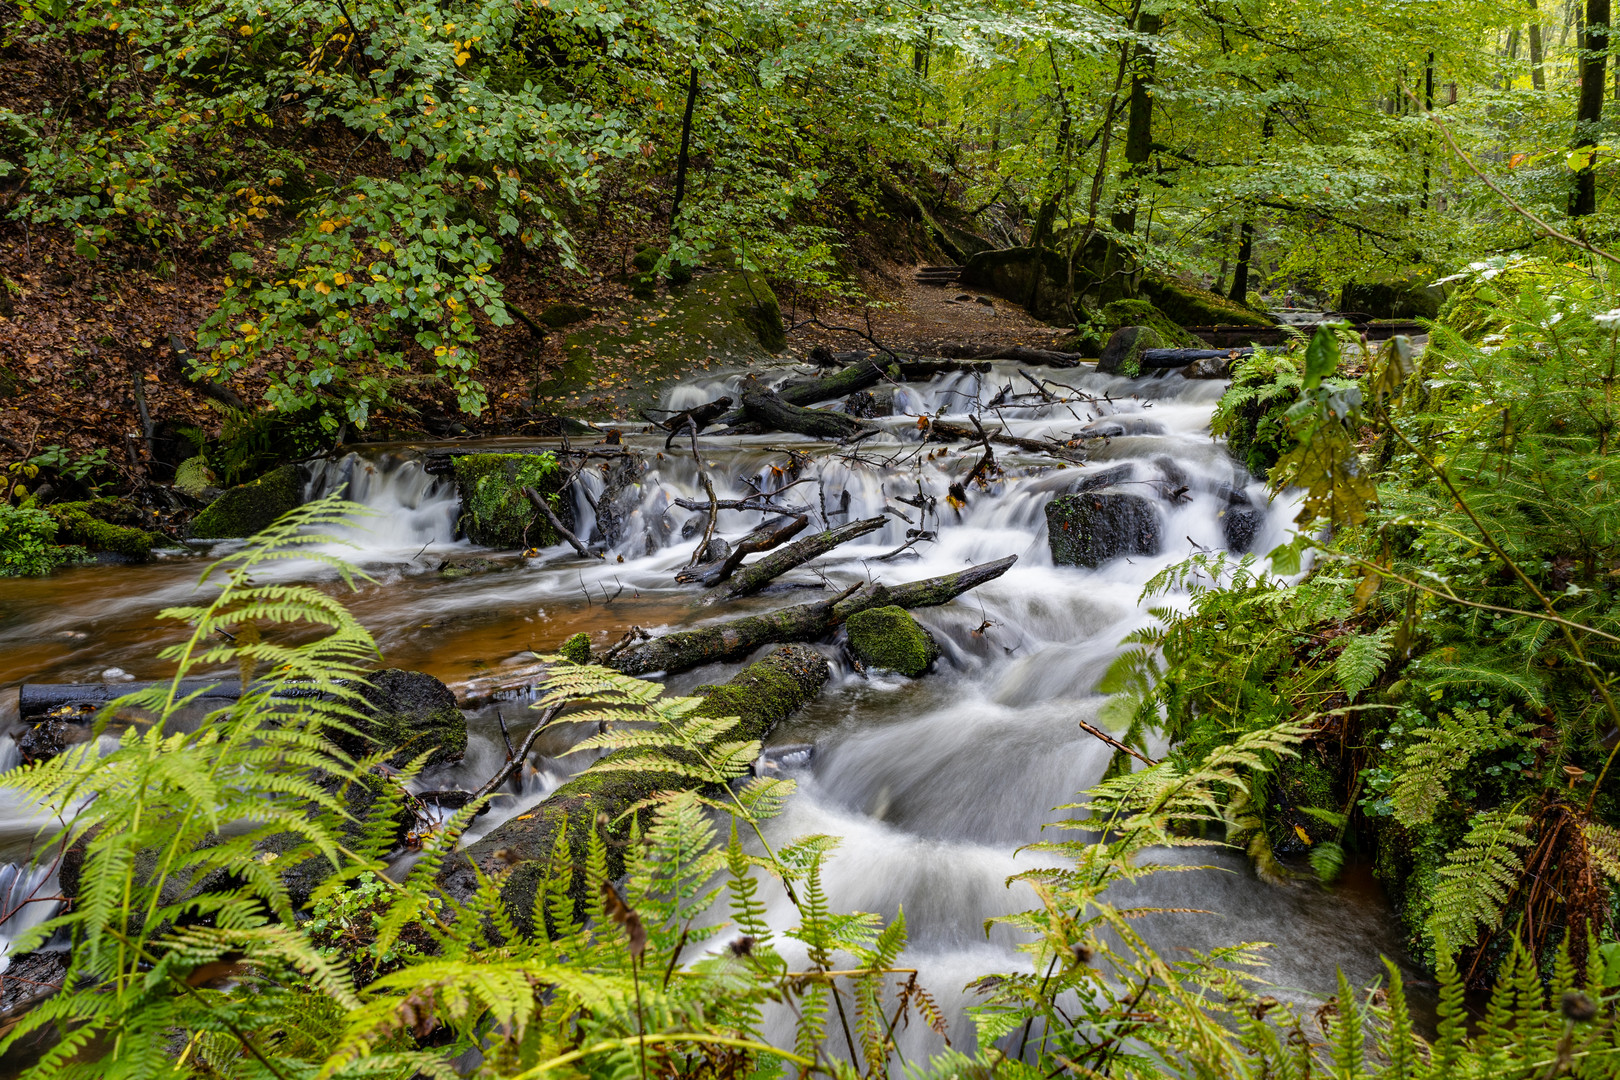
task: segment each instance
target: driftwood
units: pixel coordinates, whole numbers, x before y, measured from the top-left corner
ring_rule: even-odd
[[[841,544],[882,527],[886,519],[880,516],[848,523],[796,541],[732,575],[728,580],[703,595],[699,603],[710,605],[754,593],[782,574],[826,553]]]
[[[690,433],[695,454],[695,439],[707,427],[713,424],[729,410],[733,403],[729,396],[723,396],[712,401],[678,413],[661,422],[641,413],[647,420],[668,432],[665,447],[666,451],[670,449],[674,440],[682,434]]]
[[[582,556],[588,558],[601,558],[606,556],[595,555],[584,545],[572,531],[567,528],[545,498],[536,492],[532,487],[525,486],[520,489],[528,499],[546,518],[558,535],[567,542]]]
[[[708,589],[731,577],[746,556],[770,550],[786,542],[803,530],[808,524],[808,515],[801,514],[791,518],[780,518],[766,523],[733,544],[724,559],[685,568],[676,574],[676,582],[684,584],[699,583]]]
[[[940,605],[985,582],[998,577],[1015,563],[1017,556],[1009,557],[954,573],[892,587],[868,584],[856,587],[839,596],[655,638],[624,652],[606,665],[630,675],[642,675],[654,672],[679,673],[705,664],[740,659],[764,644],[809,641],[819,638],[857,612],[888,605],[910,608]]]
[[[160,684],[152,682],[127,682],[123,683],[88,683],[80,684],[24,683],[19,690],[19,713],[22,718],[37,716],[65,706],[101,707],[118,698]],[[181,696],[205,691],[199,700],[200,704],[216,707],[220,701],[237,699],[240,695],[240,681],[233,678],[190,678],[181,681]],[[160,685],[169,685],[165,679]]]
[[[558,788],[532,811],[504,822],[479,841],[448,857],[438,880],[448,894],[464,901],[479,888],[479,869],[504,876],[500,884],[507,911],[523,932],[544,931],[532,923],[537,888],[546,877],[560,838],[566,842],[573,873],[572,896],[580,902],[588,885],[585,870],[588,836],[603,822],[609,835],[607,851],[609,877],[622,873],[628,821],[620,818],[658,792],[696,789],[701,785],[685,774],[592,767]],[[778,649],[722,685],[709,690],[703,703],[691,715],[695,717],[738,717],[739,723],[721,737],[725,740],[763,740],[775,726],[816,696],[830,674],[825,659],[804,645],[791,645]],[[613,764],[627,754],[622,750],[603,760]]]
[[[816,438],[834,440],[846,440],[874,430],[869,425],[844,414],[803,408],[785,401],[773,391],[758,382],[752,382],[742,391],[743,417],[772,429],[803,434]]]

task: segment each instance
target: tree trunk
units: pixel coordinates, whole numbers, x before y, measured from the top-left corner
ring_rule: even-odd
[[[1532,14],[1528,30],[1528,42],[1532,84],[1535,90],[1542,91],[1545,87],[1542,29],[1537,8],[1537,0],[1529,0],[1529,7]]]
[[[699,602],[704,605],[711,605],[754,593],[779,576],[823,554],[848,541],[876,530],[885,523],[886,518],[880,517],[855,521],[796,541],[781,548],[765,558],[732,574],[724,583],[704,594]]]
[[[1240,226],[1240,242],[1233,274],[1233,281],[1229,295],[1230,299],[1240,303],[1246,303],[1250,263],[1253,247],[1254,228],[1250,221],[1246,220]]]
[[[1600,141],[1600,127],[1606,88],[1606,57],[1611,7],[1610,0],[1587,0],[1585,24],[1581,37],[1581,72],[1577,114],[1572,147],[1578,150],[1594,146]],[[1596,209],[1596,191],[1594,161],[1589,157],[1581,168],[1576,170],[1570,206],[1571,217],[1580,217],[1592,214]]]
[[[707,664],[739,659],[765,644],[816,640],[860,610],[891,605],[909,608],[941,605],[969,590],[1004,573],[1018,558],[1010,557],[943,576],[895,586],[865,585],[845,596],[821,600],[660,637],[627,650],[606,665],[630,675],[642,675],[654,672],[674,674]]]
[[[1141,177],[1151,156],[1152,132],[1152,88],[1155,76],[1156,50],[1151,46],[1139,43],[1134,50],[1132,78],[1128,106],[1127,127],[1124,154],[1127,165],[1124,176],[1125,184],[1111,222],[1116,231],[1128,235],[1134,235]],[[1145,35],[1157,35],[1162,28],[1162,15],[1143,12],[1138,21],[1138,31]]]
[[[680,208],[684,199],[694,112],[699,86],[697,65],[693,63],[689,69],[689,76],[678,156],[674,195],[670,217],[672,230],[677,230]]]
[[[745,386],[742,396],[744,418],[776,430],[800,433],[821,439],[844,440],[871,430],[869,426],[854,418],[844,414],[802,408],[789,403],[762,384],[754,382]]]
[[[481,840],[448,857],[438,882],[450,896],[466,901],[478,889],[477,867],[496,873],[511,868],[500,887],[508,912],[521,931],[534,933],[545,929],[532,923],[536,890],[546,880],[560,839],[565,839],[572,875],[571,894],[578,903],[585,897],[587,840],[593,828],[605,819],[608,835],[621,842],[607,844],[610,878],[623,873],[623,839],[629,823],[617,821],[629,810],[656,793],[701,788],[691,776],[647,770],[611,770],[590,768],[557,789],[532,811],[500,824]],[[740,722],[723,736],[727,740],[763,740],[776,725],[816,696],[830,674],[826,661],[810,647],[789,645],[774,652],[710,692],[691,716],[711,718],[736,716]],[[621,759],[629,752],[619,751],[603,760]]]

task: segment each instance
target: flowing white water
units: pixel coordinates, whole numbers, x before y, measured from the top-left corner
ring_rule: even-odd
[[[772,745],[813,744],[791,769],[801,789],[769,831],[774,844],[814,831],[844,838],[825,877],[834,906],[893,915],[903,906],[911,941],[905,963],[923,968],[925,985],[952,1008],[961,1040],[961,986],[976,975],[1022,967],[1007,932],[983,933],[984,919],[1032,905],[1033,895],[1005,879],[1044,860],[1014,849],[1042,837],[1042,826],[1102,775],[1110,751],[1077,727],[1101,706],[1096,687],[1126,635],[1149,618],[1138,598],[1148,578],[1196,551],[1225,549],[1234,537],[1261,553],[1283,539],[1294,510],[1237,467],[1207,429],[1223,384],[1170,377],[1129,380],[1075,370],[1041,372],[1059,403],[1002,395],[1005,408],[986,409],[1008,383],[1014,395],[1031,388],[1014,368],[997,364],[989,374],[966,373],[893,388],[899,415],[881,420],[882,434],[847,448],[784,434],[700,439],[696,460],[684,440],[663,454],[663,437],[626,432],[625,443],[647,451],[648,466],[610,515],[596,510],[614,501],[605,469],[587,468],[571,493],[579,535],[596,540],[619,520],[607,560],[582,560],[562,544],[488,572],[446,580],[435,572],[445,556],[470,552],[455,536],[456,494],[410,450],[349,456],[315,471],[311,497],[340,485],[377,513],[344,536],[376,581],[348,600],[393,665],[425,669],[453,683],[496,671],[528,650],[550,652],[566,635],[585,629],[600,652],[633,624],[655,633],[801,601],[866,579],[898,584],[1017,554],[1009,573],[943,607],[916,611],[945,650],[932,672],[918,680],[854,673],[836,642],[823,646],[836,674],[823,695],[771,737]],[[1274,887],[1257,882],[1239,857],[1214,856],[1218,869],[1158,876],[1138,887],[1137,903],[1210,909],[1215,914],[1151,919],[1151,935],[1165,948],[1267,940],[1279,995],[1331,992],[1337,966],[1364,983],[1379,974],[1378,953],[1400,953],[1376,887]],[[142,678],[165,673],[153,661],[151,612],[186,595],[197,567],[179,564],[97,570],[74,597],[56,587],[23,594],[0,614],[0,640],[49,642],[16,677],[83,678],[113,663]],[[694,610],[673,577],[697,543],[701,513],[674,500],[703,500],[704,474],[722,499],[786,488],[779,501],[803,505],[815,528],[890,512],[886,526],[785,577],[764,594],[716,609]],[[1161,552],[1113,559],[1095,570],[1052,564],[1044,508],[1059,493],[1091,487],[1146,496],[1160,515]],[[920,443],[919,414],[966,423],[968,414],[1026,440],[1091,435],[1085,466],[1065,465],[1042,453],[996,446],[1003,473],[953,508],[946,494],[983,456],[981,446]],[[481,784],[505,757],[491,708],[475,713],[467,760],[420,780],[424,787]],[[522,788],[479,822],[480,833],[531,806],[581,765],[548,742]],[[738,378],[687,381],[666,395],[665,408],[682,409],[738,390]],[[709,667],[668,680],[676,692],[729,677],[742,663]],[[721,512],[717,534],[735,538],[760,524],[760,513]],[[504,704],[505,719],[519,732],[528,726],[521,701]],[[784,929],[798,920],[779,894],[771,918]],[[932,537],[884,561],[920,530]],[[534,447],[506,439],[478,449]]]

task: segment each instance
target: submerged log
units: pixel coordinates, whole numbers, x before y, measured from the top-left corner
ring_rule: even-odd
[[[801,514],[795,517],[770,521],[733,544],[723,559],[684,569],[676,574],[676,581],[683,584],[697,583],[707,587],[712,587],[730,578],[746,556],[770,550],[786,542],[803,530],[808,524],[808,515]]]
[[[704,594],[699,603],[710,605],[754,593],[782,574],[826,553],[841,544],[882,527],[886,518],[880,517],[855,521],[796,541],[732,575],[727,581]]]
[[[866,584],[839,596],[655,638],[625,651],[606,665],[630,675],[642,675],[658,671],[673,675],[705,664],[740,659],[761,646],[773,643],[810,641],[821,637],[857,611],[888,605],[910,608],[940,605],[981,584],[1000,576],[1017,561],[1014,555],[951,574],[892,587]]]
[[[609,875],[615,877],[624,871],[623,841],[629,822],[619,820],[629,810],[660,792],[698,789],[700,785],[690,776],[647,769],[622,771],[593,767],[559,787],[533,811],[504,822],[479,841],[450,856],[438,880],[448,894],[462,900],[470,898],[478,887],[477,867],[493,873],[511,868],[502,885],[502,896],[512,918],[525,933],[544,929],[533,924],[536,891],[546,879],[560,839],[567,844],[575,901],[584,898],[586,839],[599,822],[607,822]],[[704,703],[690,715],[708,718],[736,716],[740,722],[723,736],[726,741],[763,740],[776,725],[817,695],[829,676],[828,664],[817,652],[804,645],[785,645],[706,694]],[[603,761],[622,759],[628,752],[620,750]]]
[[[1254,352],[1254,348],[1214,349],[1182,348],[1145,349],[1141,355],[1142,366],[1152,368],[1171,368],[1180,367],[1200,360],[1221,359],[1229,358],[1234,359],[1250,357]]]
[[[843,414],[803,408],[788,402],[762,384],[755,382],[744,389],[742,395],[744,419],[760,423],[771,429],[802,434],[821,439],[844,440],[875,430],[855,418]]]

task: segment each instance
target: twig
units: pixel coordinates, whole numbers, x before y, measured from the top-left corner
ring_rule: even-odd
[[[550,707],[543,713],[517,752],[492,779],[476,791],[470,801],[481,799],[496,791],[509,776],[526,761],[532,745],[548,724],[559,715],[564,707],[562,702]]]
[[[594,555],[564,524],[551,508],[546,500],[531,487],[525,485],[521,490],[534,506],[542,512],[557,533],[566,541],[583,557],[590,558]],[[605,555],[596,555],[597,558],[605,558]]]
[[[1151,767],[1156,766],[1159,762],[1153,760],[1121,742],[1099,729],[1080,719],[1078,724],[1081,729],[1118,751],[1122,751]]]

